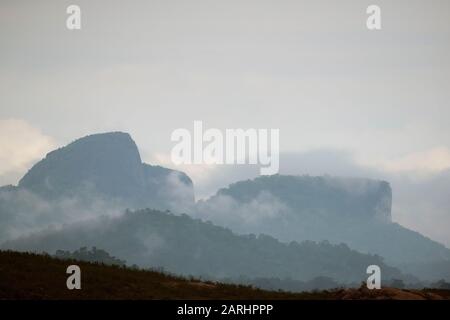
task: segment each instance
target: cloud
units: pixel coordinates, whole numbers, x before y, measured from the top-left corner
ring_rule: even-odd
[[[259,175],[259,165],[218,165],[196,164],[186,164],[176,165],[171,161],[170,154],[160,153],[156,153],[149,155],[144,155],[144,158],[151,164],[155,164],[176,170],[183,171],[192,179],[195,190],[195,199],[205,199],[213,195],[218,189],[240,180],[255,178]]]
[[[30,167],[33,162],[43,157],[48,152],[54,148],[55,144],[52,138],[45,135],[38,129],[21,119],[0,119],[0,184],[15,183],[16,181],[9,180],[16,178]]]
[[[443,171],[450,168],[450,149],[442,146],[423,151],[410,153],[400,157],[382,162],[381,167],[390,172],[398,172],[413,171],[427,173]]]
[[[66,197],[59,199],[47,200],[29,191],[21,189],[15,189],[15,190],[0,192],[0,242],[20,237],[46,229],[57,229],[66,224],[78,223],[105,216],[109,216],[113,217],[121,215],[127,206],[117,200],[104,198],[100,195],[94,194],[86,188],[85,193],[91,198],[88,200],[82,196],[76,196]]]
[[[402,157],[394,158],[383,161],[384,166],[360,161],[355,153],[341,149],[320,149],[303,152],[280,153],[280,174],[297,175],[307,174],[316,176],[325,175],[349,177],[369,178],[388,181],[391,185],[393,194],[392,213],[392,220],[406,227],[419,232],[450,247],[450,238],[448,231],[450,224],[450,192],[450,170],[439,170],[446,167],[448,148],[436,147],[423,152],[410,153]],[[250,165],[232,166],[216,166],[208,170],[192,165],[192,171],[186,170],[190,174],[197,170],[198,174],[192,175],[197,199],[204,199],[213,194],[219,189],[238,181],[258,177],[258,168]],[[212,208],[201,206],[204,219],[225,219],[221,222],[231,225],[230,221],[234,222],[234,230],[239,224],[239,218],[234,215],[225,220],[227,212],[234,212],[244,216],[248,214],[246,210],[239,211],[229,199],[220,197],[218,206],[224,215],[216,214],[221,217],[207,217]],[[262,211],[268,212],[264,207],[264,201]],[[359,188],[366,188],[363,184]]]
[[[393,191],[393,206],[392,211],[396,221],[408,228],[418,231],[425,235],[450,247],[450,236],[448,231],[450,228],[450,169],[417,177],[408,173],[392,175],[390,180]]]
[[[197,218],[215,223],[227,227],[236,232],[245,234],[253,232],[256,230],[261,233],[269,234],[274,223],[279,224],[284,222],[287,217],[291,214],[290,208],[274,195],[267,191],[261,191],[255,198],[245,202],[239,202],[230,196],[221,194],[213,197],[208,202],[202,201],[198,201],[194,212],[189,213]]]
[[[175,165],[170,156],[170,154],[160,153],[155,153],[148,156],[144,155],[145,160],[148,159],[148,163],[153,164],[157,164],[169,168],[185,172],[190,178],[197,182],[201,183],[205,183],[213,176],[213,172],[219,167],[215,165],[201,164],[185,164]]]

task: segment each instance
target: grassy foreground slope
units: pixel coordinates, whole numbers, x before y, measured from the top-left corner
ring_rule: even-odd
[[[438,290],[404,290],[389,288],[370,292],[366,289],[352,289],[306,293],[292,293],[267,291],[256,289],[251,287],[198,281],[169,275],[154,271],[144,271],[125,268],[77,261],[61,260],[48,256],[8,251],[0,251],[0,299],[381,299],[450,299],[450,291]],[[71,264],[76,264],[81,267],[82,290],[67,290],[66,285],[66,267]]]

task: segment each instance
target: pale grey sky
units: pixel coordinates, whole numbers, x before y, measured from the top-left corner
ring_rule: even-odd
[[[450,9],[449,0],[369,1],[278,0],[128,1],[99,0],[41,1],[1,0],[0,6],[0,184],[15,183],[31,164],[51,149],[90,133],[118,130],[129,132],[137,142],[145,161],[170,165],[168,158],[171,148],[170,133],[178,127],[192,128],[194,120],[203,120],[205,127],[228,128],[280,128],[282,152],[307,154],[316,150],[328,150],[349,153],[353,165],[380,173],[380,177],[402,176],[426,182],[446,172],[450,167]],[[228,183],[228,177],[217,168],[191,167],[186,169],[203,195],[221,182]],[[382,31],[366,30],[366,7],[375,3],[382,8]],[[82,11],[82,31],[66,30],[66,6],[78,4]],[[429,227],[423,232],[450,245],[450,234],[436,230],[443,227],[427,212]],[[424,228],[418,217],[421,213],[398,212],[399,221],[416,229]],[[444,227],[450,228],[450,208],[440,205],[440,215],[447,219]],[[339,170],[329,161],[325,172],[338,174]],[[235,179],[246,176],[236,169]],[[299,172],[315,171],[302,167]]]

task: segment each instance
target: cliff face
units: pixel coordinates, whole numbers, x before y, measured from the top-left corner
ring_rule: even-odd
[[[391,223],[391,212],[392,192],[388,182],[365,179],[300,176],[286,176],[276,175],[260,177],[252,180],[238,182],[218,191],[216,195],[205,201],[198,202],[194,213],[200,217],[228,227],[243,233],[263,233],[270,234],[284,241],[299,240],[335,240],[340,241],[340,231],[351,226],[355,227],[374,223],[381,224]]]
[[[326,176],[317,177],[305,176],[284,176],[278,175],[261,177],[251,181],[244,181],[233,184],[228,188],[219,190],[216,197],[228,196],[240,203],[248,202],[256,198],[263,193],[269,194],[284,204],[298,215],[319,215],[324,218],[335,218],[357,220],[367,220],[374,219],[391,222],[391,214],[392,192],[388,182],[366,179],[330,177]],[[210,200],[214,201],[214,197]]]
[[[46,199],[55,199],[74,196],[87,198],[100,196],[107,199],[112,198],[123,202],[128,206],[136,208],[143,207],[152,207],[160,209],[172,209],[176,205],[192,205],[194,201],[194,194],[192,182],[188,176],[181,172],[160,167],[147,165],[142,163],[138,149],[135,143],[128,134],[119,132],[92,135],[79,139],[64,147],[49,153],[45,158],[32,167],[19,183],[19,188],[28,190]]]
[[[317,241],[328,240],[335,244],[344,243],[357,250],[383,256],[387,262],[396,265],[409,265],[420,262],[443,259],[450,262],[450,251],[442,245],[391,221],[392,190],[387,182],[365,179],[299,176],[266,176],[251,180],[238,182],[220,191],[208,200],[198,202],[194,214],[198,217],[231,228],[240,233],[267,234],[285,242],[311,240]]]
[[[135,143],[128,134],[119,132],[92,135],[79,139],[60,149],[53,151],[30,169],[17,186],[8,186],[0,187],[0,242],[35,232],[49,227],[72,223],[101,216],[113,216],[122,214],[125,209],[150,208],[180,212],[194,205],[194,193],[192,181],[186,174],[174,170],[142,163],[140,155]]]
[[[92,135],[77,140],[62,148],[51,152],[42,160],[33,166],[19,182],[19,186],[47,198],[56,198],[62,196],[77,194],[81,191],[91,189],[102,194],[114,197],[132,196],[144,187],[144,181],[142,176],[141,159],[137,148],[134,142],[128,134],[116,132],[112,133]]]

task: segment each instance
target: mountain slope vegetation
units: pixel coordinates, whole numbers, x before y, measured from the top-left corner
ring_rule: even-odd
[[[298,280],[310,280],[319,276],[329,277],[341,283],[359,283],[367,278],[366,267],[373,264],[379,265],[383,271],[383,280],[394,279],[414,280],[384,263],[381,257],[373,255],[363,254],[353,250],[344,244],[334,245],[327,242],[316,243],[312,241],[283,243],[268,235],[237,235],[228,229],[184,215],[179,216],[170,213],[147,209],[134,212],[128,211],[122,216],[114,218],[105,217],[100,219],[65,227],[59,230],[45,232],[6,243],[3,247],[8,249],[54,253],[58,250],[74,250],[87,246],[94,246],[104,249],[115,256],[142,267],[162,268],[174,274],[200,276],[213,279],[247,277],[253,278],[260,277],[267,278],[274,277]]]
[[[435,272],[434,265],[446,265],[450,271],[450,250],[443,245],[391,221],[391,212],[392,192],[387,182],[364,179],[338,178],[334,177],[288,176],[276,175],[238,182],[218,191],[213,197],[197,203],[196,210],[192,214],[203,219],[210,220],[216,224],[231,228],[240,233],[265,233],[285,242],[310,240],[317,241],[327,240],[333,243],[346,243],[352,248],[361,252],[377,254],[385,258],[387,263],[409,270],[419,277],[430,280],[437,280],[442,277],[450,279],[450,272]]]

